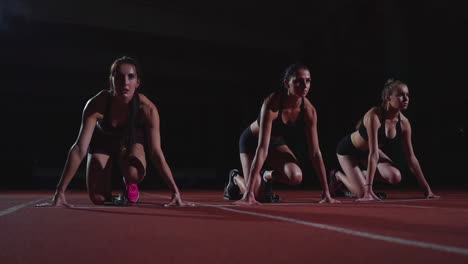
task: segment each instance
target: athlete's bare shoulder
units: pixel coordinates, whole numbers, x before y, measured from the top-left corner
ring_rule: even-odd
[[[274,92],[272,93],[264,99],[264,104],[267,108],[268,109],[274,112],[277,112],[281,106],[281,93],[279,92]]]
[[[400,112],[401,123],[401,127],[405,130],[409,128],[410,128],[410,123],[409,119]]]
[[[304,100],[304,106],[307,111],[310,111],[315,112],[316,110],[315,108],[308,98],[305,97]]]
[[[380,126],[380,121],[382,118],[382,109],[379,107],[372,107],[372,108],[368,110],[364,116],[363,121],[366,129],[369,123],[370,122],[374,122]]]
[[[380,107],[376,107],[376,106],[369,109],[364,116],[364,119],[376,119],[381,120],[383,116],[382,109]]]
[[[139,94],[140,102],[140,110],[146,120],[151,120],[155,117],[158,117],[158,110],[154,103],[146,96],[142,94]]]
[[[315,107],[313,105],[308,98],[304,98],[304,108],[305,110],[306,120],[311,120],[316,119],[317,115]]]
[[[367,114],[371,115],[375,115],[380,116],[382,113],[382,109],[379,107],[373,106],[375,107],[370,108],[368,112],[367,111],[366,116]]]
[[[85,110],[88,114],[97,113],[103,113],[108,100],[109,100],[110,92],[107,90],[102,90],[88,100],[85,106]]]
[[[143,109],[151,109],[156,108],[155,104],[146,96],[142,94],[138,94],[140,101],[140,107]]]
[[[409,120],[404,114],[400,112],[400,117],[402,122],[409,122]]]

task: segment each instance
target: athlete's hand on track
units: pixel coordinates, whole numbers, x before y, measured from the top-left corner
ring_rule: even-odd
[[[381,201],[381,200],[373,191],[371,186],[369,186],[368,190],[367,188],[363,197],[355,200],[357,202],[362,202],[377,201]]]
[[[172,197],[169,203],[164,205],[164,207],[191,207],[195,206],[195,204],[190,202],[183,202],[181,199],[180,193],[173,193]]]
[[[36,207],[66,207],[70,208],[74,206],[66,201],[65,194],[62,192],[60,192],[56,191],[56,192],[54,195],[54,196],[50,202],[43,203],[41,204],[37,204]]]
[[[252,194],[246,193],[242,199],[237,201],[232,204],[237,205],[261,205],[261,203],[256,200],[254,194]]]
[[[325,195],[323,193],[322,196],[322,200],[321,200],[317,203],[340,203],[342,202],[331,197],[331,196],[329,193]]]
[[[440,196],[433,194],[431,190],[426,190],[424,193],[426,199],[435,199],[440,198]]]

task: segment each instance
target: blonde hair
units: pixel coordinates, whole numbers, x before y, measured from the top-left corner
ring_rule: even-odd
[[[387,109],[387,102],[386,98],[393,93],[395,89],[401,85],[406,85],[404,82],[391,78],[387,80],[381,93],[381,102],[380,107],[382,111],[386,111]],[[358,129],[361,125],[363,121],[362,117],[358,122],[355,128]]]
[[[387,80],[381,93],[381,108],[385,110],[387,109],[387,103],[386,98],[393,93],[394,90],[401,85],[406,85],[406,84],[399,80],[396,80],[391,78]]]

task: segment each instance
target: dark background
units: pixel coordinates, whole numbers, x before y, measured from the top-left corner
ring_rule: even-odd
[[[467,116],[465,91],[467,87],[467,22],[466,7],[454,2],[430,0],[421,2],[352,0],[260,2],[252,1],[156,1],[142,0],[62,1],[2,0],[0,4],[0,54],[2,127],[1,131],[2,173],[1,188],[53,188],[58,181],[68,151],[77,136],[84,103],[99,91],[107,88],[109,67],[115,58],[126,55],[137,58],[142,66],[143,91],[160,110],[163,150],[181,188],[222,188],[229,170],[240,165],[238,154],[238,139],[242,130],[257,117],[263,97],[279,87],[283,70],[292,62],[301,61],[311,65],[312,89],[308,96],[318,111],[320,144],[327,169],[336,167],[335,147],[339,139],[352,131],[356,123],[369,108],[378,103],[380,92],[386,79],[393,77],[408,83],[411,95],[410,107],[405,113],[412,123],[414,148],[428,180],[434,188],[467,187],[468,181],[464,165],[467,161]],[[303,187],[319,188],[315,175],[308,164],[304,164],[305,176]],[[148,188],[159,188],[162,181],[150,166],[149,175],[143,184]],[[84,161],[70,188],[84,188]],[[405,172],[405,179],[399,188],[417,186],[413,177]],[[393,152],[395,160],[403,160],[398,150]]]

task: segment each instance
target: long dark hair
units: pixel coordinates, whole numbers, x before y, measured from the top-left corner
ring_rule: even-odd
[[[110,71],[109,79],[110,83],[109,92],[113,95],[115,94],[115,90],[113,86],[112,79],[116,74],[122,64],[126,64],[133,65],[135,69],[137,77],[140,81],[140,87],[137,88],[128,106],[129,112],[129,119],[126,125],[125,131],[124,142],[123,142],[128,151],[132,145],[136,143],[136,130],[137,122],[139,117],[140,99],[139,94],[140,94],[139,90],[141,89],[141,72],[139,63],[134,59],[127,56],[123,56],[115,60],[111,66]]]
[[[307,65],[300,62],[296,62],[288,66],[283,74],[282,83],[283,88],[288,88],[283,86],[285,81],[289,81],[290,78],[300,70],[306,70],[310,72],[309,68]]]

